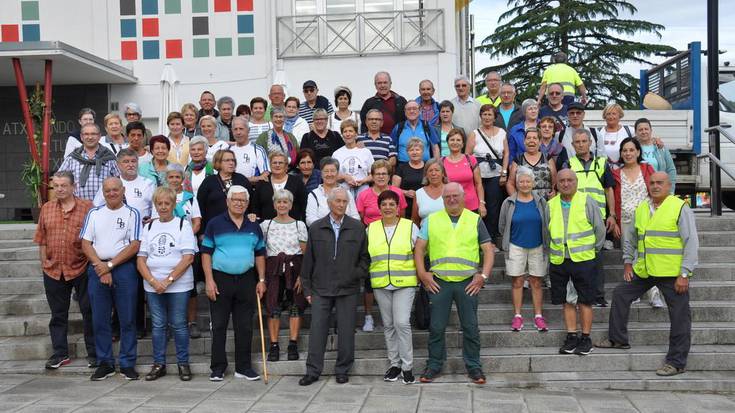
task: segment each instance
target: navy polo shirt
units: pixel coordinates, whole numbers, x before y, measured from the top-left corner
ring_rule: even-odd
[[[212,255],[212,269],[234,275],[244,274],[255,266],[255,256],[266,256],[266,247],[263,234],[258,224],[251,222],[245,217],[239,230],[226,211],[209,221],[205,230],[200,252]]]

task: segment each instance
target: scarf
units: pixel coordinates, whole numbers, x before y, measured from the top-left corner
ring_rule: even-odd
[[[288,133],[292,133],[293,128],[297,119],[299,118],[298,114],[291,117],[286,117],[283,129]]]
[[[174,212],[174,216],[179,218],[183,218],[186,217],[186,213],[183,207],[184,206],[186,202],[188,202],[194,198],[193,194],[191,192],[185,191],[182,194],[182,200],[176,204],[176,206]]]
[[[192,160],[189,164],[190,168],[195,171],[199,171],[205,168],[207,164],[207,162],[206,157],[204,160],[200,162],[196,162]]]
[[[77,148],[69,155],[83,166],[79,178],[79,183],[80,187],[85,187],[93,166],[95,167],[95,173],[99,178],[102,172],[102,168],[107,162],[116,160],[115,156],[108,148],[99,145],[98,148],[93,159],[88,159],[83,156],[85,151],[84,146]]]
[[[275,130],[271,130],[271,141],[269,146],[273,147],[273,146],[277,145],[279,150],[283,153],[287,155],[288,159],[288,163],[290,166],[294,166],[296,158],[296,151],[288,136],[284,130],[285,147]]]

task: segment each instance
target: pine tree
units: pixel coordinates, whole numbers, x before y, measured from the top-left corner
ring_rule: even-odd
[[[628,1],[606,0],[508,0],[509,10],[499,17],[499,25],[493,34],[484,39],[478,49],[489,54],[494,59],[511,57],[505,63],[484,68],[478,74],[483,76],[490,71],[500,71],[504,81],[509,81],[516,85],[519,99],[536,98],[544,69],[551,63],[551,56],[562,50],[569,56],[569,64],[578,71],[587,89],[591,107],[600,108],[613,99],[627,109],[637,107],[639,99],[638,78],[622,72],[620,68],[623,63],[632,61],[647,65],[652,63],[645,59],[655,53],[675,50],[667,45],[646,43],[630,39],[641,33],[654,33],[659,39],[664,26],[646,21],[620,18],[621,11],[634,15],[638,10]]]

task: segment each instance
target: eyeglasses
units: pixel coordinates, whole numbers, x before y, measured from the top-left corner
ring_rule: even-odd
[[[367,121],[382,121],[382,118],[367,118]]]
[[[315,118],[312,120],[317,121],[326,121],[327,119],[328,118],[321,117],[319,118]]]
[[[581,111],[570,111],[566,114],[569,116],[581,116],[583,112]]]
[[[561,92],[549,92],[548,95],[551,96],[558,96],[562,94]]]
[[[136,116],[139,114],[135,113],[125,113],[126,118],[127,117],[132,116]]]
[[[287,163],[283,161],[273,161],[269,163],[272,165],[284,165]]]
[[[315,91],[315,88],[304,88],[303,91],[305,93],[311,93]]]
[[[386,176],[390,175],[386,172],[377,172],[372,175],[374,176]]]
[[[230,201],[234,204],[247,204],[248,202],[248,200],[244,199],[230,198]]]
[[[464,88],[470,86],[466,84],[457,84],[453,87],[458,88]]]

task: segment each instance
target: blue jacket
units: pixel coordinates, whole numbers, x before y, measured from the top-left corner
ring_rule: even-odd
[[[431,146],[435,144],[439,144],[439,136],[436,129],[424,121],[420,120],[413,131],[406,120],[395,125],[391,133],[391,137],[396,147],[398,162],[408,162],[409,158],[407,152],[407,143],[412,137],[416,137],[420,139],[424,142],[424,155],[423,160],[428,161],[433,155]]]
[[[525,121],[521,120],[510,128],[508,132],[507,137],[509,149],[509,153],[510,159],[515,159],[518,154],[525,152],[524,136],[525,134]]]
[[[432,97],[432,103],[434,111],[434,115],[429,121],[429,125],[432,126],[436,126],[439,121],[439,114],[440,110],[438,102],[434,99]],[[422,104],[422,99],[419,95],[414,101],[419,104],[420,109]]]

